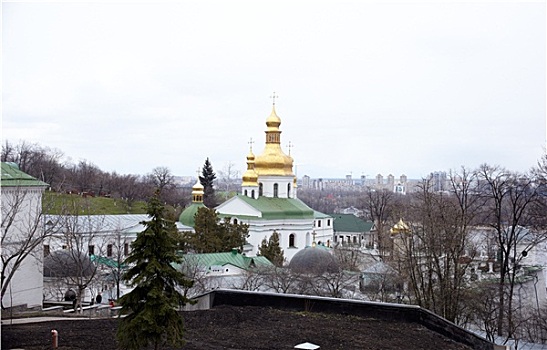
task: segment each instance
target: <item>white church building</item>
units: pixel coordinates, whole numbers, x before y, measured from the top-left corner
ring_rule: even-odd
[[[296,253],[315,242],[327,246],[332,246],[333,230],[333,217],[315,211],[297,198],[297,178],[293,171],[293,158],[283,152],[281,147],[280,128],[281,120],[276,113],[274,104],[271,114],[266,120],[266,137],[264,150],[261,154],[255,157],[251,149],[247,157],[247,169],[242,178],[241,192],[215,208],[221,216],[228,217],[235,221],[249,225],[249,235],[245,249],[246,256],[256,256],[260,245],[264,238],[268,239],[275,230],[280,235],[280,245],[284,252],[285,257],[288,263]]]

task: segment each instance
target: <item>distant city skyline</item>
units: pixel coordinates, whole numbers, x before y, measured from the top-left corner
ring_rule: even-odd
[[[346,175],[374,177],[377,173],[419,179],[434,171],[477,167],[484,162],[524,173],[535,166],[546,150],[546,6],[544,1],[511,2],[477,1],[394,2],[352,1],[291,1],[261,2],[204,0],[151,3],[75,3],[6,2],[2,4],[3,44],[2,139],[15,143],[23,140],[63,151],[72,161],[87,160],[104,170],[127,174],[147,174],[160,165],[169,167],[174,175],[192,176],[208,156],[217,173],[230,164],[243,173],[251,137],[254,141],[253,150],[257,155],[263,150],[265,123],[273,105],[269,98],[275,90],[277,112],[281,119],[281,143],[286,154],[290,143],[297,177],[338,178]]]

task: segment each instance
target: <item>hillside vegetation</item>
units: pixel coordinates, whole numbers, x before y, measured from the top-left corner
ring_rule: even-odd
[[[57,193],[50,191],[45,191],[43,199],[43,209],[44,213],[54,215],[65,214],[104,215],[129,214],[146,214],[146,203],[143,201],[135,201],[130,207],[125,200],[102,197],[84,197],[74,194],[69,194]]]

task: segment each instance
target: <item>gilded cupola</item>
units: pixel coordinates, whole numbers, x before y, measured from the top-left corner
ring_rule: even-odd
[[[264,150],[255,160],[255,172],[260,176],[294,176],[293,171],[293,159],[282,151],[281,146],[280,137],[281,131],[278,129],[281,123],[281,119],[277,116],[274,105],[271,113],[266,122],[267,127],[266,134],[266,142]]]
[[[247,157],[247,169],[242,178],[242,186],[245,187],[257,187],[258,185],[258,175],[255,170],[255,157],[253,153],[251,148],[249,153]]]

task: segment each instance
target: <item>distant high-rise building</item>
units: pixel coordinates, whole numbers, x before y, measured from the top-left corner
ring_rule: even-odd
[[[404,174],[403,173],[400,177],[400,180],[399,180],[401,184],[406,184],[408,181],[407,176]]]
[[[430,178],[432,190],[437,192],[444,191],[447,189],[447,175],[445,171],[435,171],[430,174]]]
[[[310,177],[308,175],[304,175],[302,179],[302,187],[305,188],[310,188]]]
[[[394,180],[394,176],[391,174],[390,173],[387,177],[387,186],[389,190],[393,191],[394,189],[395,182]]]
[[[346,175],[346,181],[347,185],[352,186],[353,184],[352,175],[350,174],[348,175]]]
[[[379,186],[383,186],[383,176],[380,174],[379,173],[376,177],[376,185]]]

